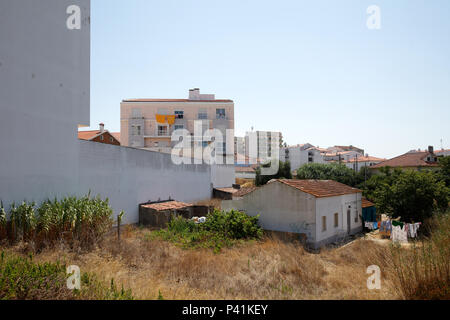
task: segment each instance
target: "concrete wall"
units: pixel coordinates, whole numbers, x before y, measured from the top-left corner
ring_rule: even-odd
[[[138,203],[170,197],[183,201],[201,200],[212,196],[212,182],[227,187],[227,180],[234,180],[234,168],[215,168],[205,165],[173,165],[170,155],[92,142],[78,140],[78,124],[89,125],[90,107],[89,103],[90,71],[90,0],[1,0],[0,5],[0,78],[0,198],[7,205],[25,200],[40,202],[48,198],[87,194],[90,189],[93,194],[99,194],[104,198],[108,197],[116,214],[123,210],[127,212],[124,223],[138,222]],[[66,23],[70,15],[65,10],[71,5],[78,5],[81,10],[81,29],[68,30]]]
[[[143,150],[109,145],[85,141],[78,141],[79,154],[78,171],[77,194],[81,195],[86,193],[90,190],[93,195],[99,194],[110,199],[110,203],[116,214],[123,210],[127,213],[124,218],[124,223],[136,223],[138,219],[138,204],[150,201],[165,200],[169,198],[187,202],[208,199],[212,196],[211,173],[212,167],[208,165],[176,165],[172,163],[170,155]]]
[[[279,182],[272,182],[248,194],[242,198],[232,200],[222,201],[222,209],[227,210],[234,209],[241,210],[252,216],[260,214],[260,226],[266,230],[286,232],[303,233],[307,234],[307,242],[314,243],[316,238],[315,198],[311,195],[302,192]]]

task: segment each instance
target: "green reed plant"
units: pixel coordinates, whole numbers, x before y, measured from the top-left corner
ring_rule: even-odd
[[[39,247],[54,243],[58,241],[64,240],[72,244],[76,242],[83,246],[88,246],[96,242],[108,232],[112,226],[112,209],[110,208],[108,199],[103,200],[99,197],[91,198],[89,194],[81,198],[73,197],[67,197],[60,200],[46,200],[38,208],[34,202],[28,203],[25,201],[18,207],[14,202],[10,208],[10,216],[9,223],[6,219],[7,215],[4,209],[0,209],[0,229],[5,228],[6,232],[0,232],[0,241],[9,235],[9,240],[14,241],[23,240],[28,241],[32,241]]]

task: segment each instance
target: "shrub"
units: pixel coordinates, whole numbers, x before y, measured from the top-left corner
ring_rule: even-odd
[[[26,258],[7,254],[3,251],[0,255],[0,300],[57,300],[80,299],[103,299],[107,300],[128,299],[132,299],[131,291],[122,289],[118,290],[113,281],[109,287],[100,282],[94,274],[83,273],[81,277],[81,290],[71,290],[67,288],[67,281],[66,266],[60,262],[52,263],[37,263],[33,262],[32,257]]]
[[[249,216],[242,212],[234,210],[228,212],[216,210],[207,216],[206,222],[202,225],[203,229],[220,233],[222,233],[226,236],[234,239],[255,238],[260,238],[262,235],[262,229],[258,225],[259,216],[253,217]]]
[[[222,247],[231,247],[237,241],[247,239],[256,239],[262,237],[262,230],[258,225],[258,217],[251,217],[241,212],[233,210],[229,212],[216,210],[206,217],[206,222],[201,224],[197,224],[180,216],[175,217],[169,222],[167,230],[154,231],[153,235],[180,245],[185,248],[194,248],[203,247],[214,248],[216,253],[220,251]]]

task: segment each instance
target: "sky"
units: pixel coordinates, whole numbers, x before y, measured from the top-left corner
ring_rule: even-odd
[[[109,131],[120,131],[120,101],[132,98],[187,98],[189,89],[199,87],[202,93],[215,94],[217,99],[232,99],[235,103],[235,136],[242,136],[253,127],[257,130],[280,131],[288,145],[308,142],[316,146],[353,145],[363,148],[369,155],[390,158],[418,148],[423,149],[432,144],[437,149],[450,147],[450,0],[390,0],[386,1],[344,0],[315,1],[287,0],[270,1],[260,0],[91,0],[91,126],[96,129],[101,121]],[[369,29],[366,23],[369,16],[367,9],[371,4],[380,7],[381,29]]]

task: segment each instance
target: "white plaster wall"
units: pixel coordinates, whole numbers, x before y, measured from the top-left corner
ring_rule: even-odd
[[[79,124],[89,125],[90,47],[90,0],[1,0],[0,5],[0,198],[6,206],[14,202],[20,202],[24,200],[40,202],[48,198],[87,194],[90,189],[93,194],[100,194],[102,198],[108,197],[116,215],[121,209],[127,212],[124,223],[138,222],[138,204],[148,200],[164,199],[170,196],[181,201],[204,200],[212,195],[212,181],[226,185],[229,178],[225,169],[216,169],[214,179],[209,165],[174,165],[169,155],[134,149],[77,140],[77,128]],[[68,30],[66,26],[66,8],[73,4],[81,7],[81,30]],[[235,173],[232,165],[230,170]]]
[[[321,198],[317,198],[316,205],[316,224],[317,242],[323,241],[336,236],[347,234],[347,209],[350,205],[351,214],[350,225],[351,233],[354,233],[358,228],[362,226],[361,217],[362,212],[361,203],[361,193],[354,193],[356,194],[351,194],[340,196]],[[322,216],[326,216],[327,227],[327,231],[322,231]],[[334,227],[334,214],[339,213],[339,224],[337,228]],[[354,222],[355,214],[358,214],[358,222]]]
[[[77,194],[81,195],[85,194],[90,190],[93,195],[99,194],[104,198],[108,197],[116,215],[123,209],[126,213],[123,223],[138,223],[138,204],[150,200],[155,201],[159,199],[164,200],[170,198],[187,202],[209,199],[212,195],[211,174],[212,167],[204,164],[200,165],[176,165],[172,163],[170,155],[156,152],[78,140],[79,155],[78,170]]]
[[[235,170],[234,165],[228,165],[225,164],[221,165],[212,165],[210,166],[211,174],[211,181],[213,185],[214,188],[219,188],[232,187],[232,186],[235,182]]]
[[[307,233],[307,242],[314,242],[316,229],[315,206],[315,198],[311,195],[302,192],[279,182],[275,181],[264,186],[254,191],[239,199],[229,200],[222,201],[222,209],[226,210],[235,209],[243,211],[252,216],[260,214],[260,224],[263,229],[284,232]]]

